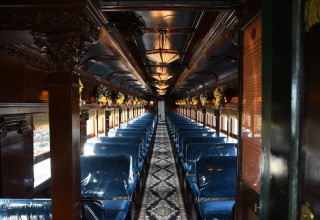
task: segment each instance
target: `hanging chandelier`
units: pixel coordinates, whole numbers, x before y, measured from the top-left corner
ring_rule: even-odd
[[[166,94],[166,90],[164,89],[157,89],[159,95],[165,95]]]
[[[162,82],[159,82],[154,85],[161,90],[163,90],[167,88],[168,86],[169,88],[169,85]]]
[[[155,72],[157,73],[151,74],[151,78],[152,77],[158,80],[159,81],[165,81],[173,77],[172,74],[168,73],[169,72],[164,71],[163,67],[161,65],[160,71]]]
[[[179,53],[177,50],[171,49],[167,49],[165,48],[172,44],[167,35],[166,36],[167,31],[163,29],[162,29],[160,30],[159,31],[159,35],[155,40],[153,44],[153,45],[157,45],[158,43],[158,47],[157,49],[147,50],[145,53],[146,57],[152,61],[156,62],[157,63],[170,63],[178,59],[179,59]]]

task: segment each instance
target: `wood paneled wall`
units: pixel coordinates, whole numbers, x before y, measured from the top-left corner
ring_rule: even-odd
[[[244,30],[243,53],[243,102],[242,127],[243,131],[242,148],[242,179],[247,183],[259,194],[260,189],[260,169],[261,139],[261,118],[262,114],[261,110],[262,104],[262,51],[261,18],[259,18]]]

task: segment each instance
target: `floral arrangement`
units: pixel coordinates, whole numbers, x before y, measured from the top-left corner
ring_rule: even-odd
[[[120,105],[123,104],[123,103],[125,99],[124,93],[123,95],[121,92],[118,92],[116,95],[116,104]]]
[[[136,105],[137,105],[138,101],[139,101],[138,97],[134,96],[133,99],[133,104]]]
[[[133,96],[132,95],[128,95],[127,100],[127,104],[130,106],[134,105],[133,104]]]
[[[201,94],[200,95],[200,101],[202,106],[206,105],[208,101],[208,97],[206,92]]]
[[[99,87],[95,87],[95,92],[94,90],[95,98],[95,102],[99,104],[103,103],[104,104],[108,103],[109,104],[113,103],[112,102],[111,99],[112,95],[111,92],[110,92],[105,88],[107,87],[100,86]]]
[[[224,96],[224,92],[225,92],[223,88],[221,87],[217,87],[214,91],[213,93],[215,98],[215,106],[216,108],[220,108],[222,104],[223,106],[225,103]]]
[[[199,97],[197,96],[193,96],[191,99],[191,101],[192,105],[196,106],[199,102]]]
[[[148,101],[144,99],[142,101],[142,105],[147,105],[148,103]]]

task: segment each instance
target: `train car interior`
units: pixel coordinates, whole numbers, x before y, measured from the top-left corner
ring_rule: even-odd
[[[277,220],[320,219],[320,139],[319,135],[320,123],[320,0],[261,1],[249,0],[166,0],[54,0],[2,0],[0,7],[0,219],[109,220]]]

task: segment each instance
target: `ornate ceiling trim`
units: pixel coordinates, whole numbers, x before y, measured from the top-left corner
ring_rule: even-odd
[[[4,45],[0,45],[0,54],[2,54],[6,56],[9,56],[13,58],[23,62],[30,66],[46,69],[49,67],[49,63],[45,56],[37,51],[27,47],[23,45],[16,45],[12,46]]]

